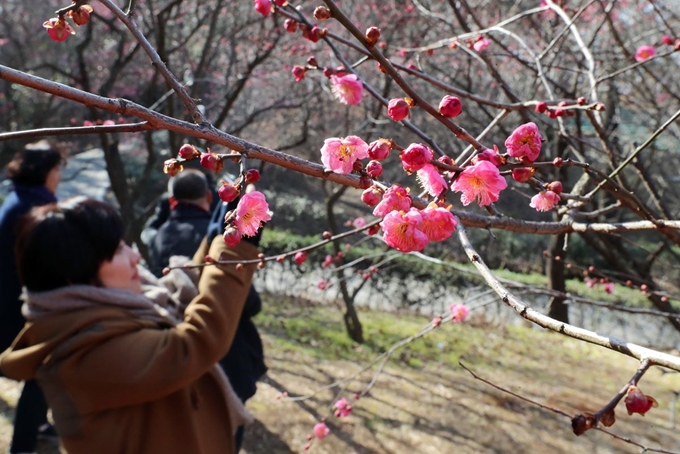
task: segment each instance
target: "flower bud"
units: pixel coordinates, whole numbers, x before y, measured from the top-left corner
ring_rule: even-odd
[[[462,113],[462,105],[461,100],[457,97],[447,95],[443,97],[439,105],[438,109],[440,114],[445,117],[450,118],[456,117]]]
[[[559,157],[555,157],[553,161],[553,166],[557,167],[558,168],[562,167],[564,163],[563,158]]]
[[[292,19],[286,19],[284,22],[284,27],[287,33],[293,33],[297,31],[298,23],[298,22]]]
[[[583,105],[587,104],[587,101],[585,97],[579,97],[577,100],[577,104],[579,105]]]
[[[315,57],[314,56],[310,56],[309,58],[308,56],[307,63],[308,65],[314,67],[318,67],[318,63]]]
[[[664,35],[663,37],[662,35],[661,42],[664,44],[669,46],[674,44],[674,39],[667,35]]]
[[[379,161],[373,160],[367,164],[366,168],[366,172],[371,178],[376,179],[380,177],[383,171],[383,167],[381,163]]]
[[[305,78],[306,68],[305,68],[301,66],[294,66],[291,71],[294,76],[296,82],[298,82],[304,79]]]
[[[535,174],[536,170],[535,168],[524,167],[520,167],[512,170],[512,178],[516,181],[520,183],[525,183],[529,181]]]
[[[260,173],[258,170],[254,169],[248,169],[245,173],[245,174],[244,178],[246,183],[257,183],[260,179]]]
[[[410,118],[410,106],[408,102],[403,98],[395,98],[390,100],[388,106],[388,113],[389,117],[395,121],[401,121],[406,118]]]
[[[165,174],[172,176],[176,175],[184,169],[180,162],[173,158],[165,161],[163,170]]]
[[[370,143],[369,145],[368,152],[368,157],[373,160],[381,160],[385,159],[389,156],[392,146],[392,141],[385,139],[379,139]]]
[[[238,186],[228,183],[224,183],[218,190],[218,195],[223,202],[230,202],[236,199],[240,193]]]
[[[322,237],[324,240],[328,240],[332,238],[332,233],[329,231],[325,231],[322,233]]]
[[[76,25],[80,26],[85,25],[90,22],[90,14],[94,9],[89,5],[82,5],[74,10],[68,11],[68,16],[73,20]]]
[[[653,397],[643,394],[637,386],[632,385],[628,388],[624,403],[629,415],[636,413],[643,415],[653,407],[659,406],[657,402]]]
[[[378,233],[380,229],[380,225],[378,224],[374,224],[376,225],[373,225],[366,230],[366,233],[370,236],[374,235]]]
[[[547,189],[559,195],[562,192],[563,188],[562,183],[558,181],[554,181],[547,185]]]
[[[370,207],[377,205],[382,199],[382,192],[377,187],[373,186],[373,187],[368,188],[363,192],[361,197],[362,201]]]
[[[306,261],[308,257],[308,253],[306,252],[300,251],[295,254],[294,259],[295,263],[299,265],[301,265]]]
[[[241,234],[237,228],[233,227],[228,227],[223,234],[223,238],[226,245],[230,247],[234,247],[240,242],[241,238]],[[238,270],[238,264],[237,267]]]
[[[328,78],[329,78],[336,73],[336,70],[332,68],[328,67],[325,67],[323,71],[323,75]]]
[[[548,107],[546,102],[542,101],[541,101],[537,103],[535,107],[535,111],[539,113],[543,113],[546,112],[547,108]]]
[[[365,34],[365,38],[369,46],[374,46],[378,41],[380,37],[381,32],[379,28],[375,27],[370,27],[366,30]]]
[[[325,21],[331,18],[332,16],[331,12],[327,7],[323,6],[317,6],[314,11],[313,14],[316,19],[320,21]]]
[[[201,157],[201,153],[193,145],[187,144],[183,144],[178,153],[178,156],[186,160],[190,160]]]
[[[455,166],[455,162],[449,156],[445,155],[440,157],[436,160],[448,166]]]
[[[367,175],[362,175],[359,180],[359,187],[362,189],[368,189],[373,183],[370,177],[366,176]]]

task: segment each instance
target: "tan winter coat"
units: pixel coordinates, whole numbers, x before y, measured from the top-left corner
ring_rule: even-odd
[[[233,434],[223,389],[213,367],[230,347],[251,282],[254,266],[247,266],[239,272],[232,265],[221,268],[211,266],[204,269],[199,284],[199,294],[186,308],[184,321],[172,327],[139,317],[113,305],[99,306],[62,313],[28,323],[11,348],[0,355],[0,370],[8,377],[20,380],[37,379],[46,394],[63,446],[69,454],[233,454]],[[229,251],[219,235],[211,245],[209,252],[212,258],[255,259],[258,250],[245,241]],[[207,247],[195,255],[202,258]]]

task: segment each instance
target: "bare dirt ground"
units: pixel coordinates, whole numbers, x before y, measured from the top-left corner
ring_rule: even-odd
[[[573,436],[569,419],[513,398],[475,379],[456,364],[460,359],[485,378],[527,397],[573,414],[585,410],[597,410],[625,384],[637,368],[637,361],[609,351],[570,340],[555,334],[527,329],[468,325],[444,325],[420,346],[398,354],[390,361],[369,395],[355,401],[352,394],[370,381],[373,373],[365,373],[342,394],[353,404],[354,410],[348,418],[334,418],[329,408],[339,390],[319,392],[309,399],[294,402],[280,396],[284,391],[293,396],[308,393],[358,370],[364,359],[374,354],[365,347],[349,344],[361,361],[352,360],[352,351],[329,355],[325,340],[340,324],[303,334],[287,327],[297,316],[305,330],[339,317],[335,309],[293,306],[269,307],[268,315],[260,320],[270,371],[247,406],[258,420],[247,429],[244,450],[247,454],[329,453],[462,453],[639,453],[640,448],[593,430],[580,437]],[[655,397],[661,405],[644,416],[628,416],[622,403],[617,409],[617,421],[611,431],[648,446],[680,451],[680,435],[671,418],[675,390],[680,392],[680,374],[664,373],[655,367],[645,375],[640,385],[644,392]],[[361,314],[368,337],[388,336],[390,328],[408,335],[426,324],[427,320],[366,312]],[[20,384],[0,378],[0,452],[6,452],[11,434],[11,415],[20,391]],[[332,434],[322,440],[315,440],[308,452],[303,449],[313,425],[325,416]],[[42,444],[39,454],[58,453],[56,445]]]

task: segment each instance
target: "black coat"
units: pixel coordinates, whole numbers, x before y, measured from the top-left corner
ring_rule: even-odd
[[[168,266],[170,256],[177,255],[192,257],[206,234],[210,220],[212,215],[194,204],[179,203],[171,210],[167,220],[159,227],[154,238],[149,243],[150,270],[157,276],[161,277],[163,268]]]
[[[16,236],[19,218],[30,211],[34,207],[57,202],[56,197],[43,186],[28,186],[16,185],[15,190],[8,195],[0,209],[0,352],[7,349],[24,326],[25,321],[21,313],[22,302],[19,298],[21,293],[21,284],[19,280],[15,258],[15,250]]]
[[[219,362],[237,395],[244,402],[256,393],[256,382],[268,371],[264,361],[264,352],[262,342],[252,318],[261,311],[262,304],[258,292],[251,286],[230,350]],[[224,230],[223,220],[228,210],[236,208],[237,200],[226,205],[220,203],[213,213],[211,222],[208,231],[208,240],[212,241],[215,236],[221,235]],[[244,237],[241,241],[248,241],[257,246],[259,242],[261,233],[261,228],[257,236],[248,238]]]

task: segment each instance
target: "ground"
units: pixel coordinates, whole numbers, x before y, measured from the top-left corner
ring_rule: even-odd
[[[396,352],[368,395],[357,400],[352,396],[370,381],[375,370],[360,375],[360,380],[347,385],[346,389],[321,390],[308,399],[293,401],[281,395],[286,391],[290,397],[311,393],[353,373],[400,338],[416,332],[430,320],[404,314],[361,312],[367,342],[361,346],[348,340],[342,329],[341,314],[337,308],[265,297],[265,311],[255,319],[263,334],[269,373],[247,405],[257,420],[246,432],[245,453],[271,454],[302,453],[313,425],[325,416],[331,433],[326,439],[314,441],[308,452],[323,453],[576,453],[638,453],[641,449],[593,430],[580,437],[573,436],[569,419],[507,395],[474,378],[457,364],[461,360],[479,375],[521,395],[572,414],[601,407],[630,379],[638,365],[636,360],[551,333],[534,329],[488,326],[472,319],[464,324],[446,324],[434,332]],[[673,418],[674,392],[680,391],[680,375],[654,368],[641,380],[640,388],[660,401],[646,416],[628,416],[622,403],[618,406],[612,431],[648,446],[680,451],[680,439]],[[0,452],[5,452],[11,433],[11,413],[21,388],[16,383],[0,378]],[[329,408],[337,394],[346,397],[355,408],[348,418],[335,418]],[[54,445],[41,445],[40,454],[58,453]]]

